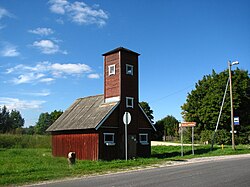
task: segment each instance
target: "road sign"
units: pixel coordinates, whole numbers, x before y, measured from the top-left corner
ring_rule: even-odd
[[[239,125],[239,117],[234,117],[234,125]]]
[[[179,127],[192,127],[196,126],[196,122],[183,122],[179,124]]]
[[[123,123],[126,125],[130,124],[131,120],[131,114],[129,112],[125,112],[123,116]]]
[[[125,158],[127,162],[128,152],[128,147],[127,143],[128,145],[127,141],[128,143],[127,138],[128,134],[127,136],[128,132],[127,134],[127,125],[130,124],[131,120],[131,114],[129,112],[125,112],[123,116],[123,122],[125,126],[124,137],[125,135]]]
[[[180,130],[181,128],[181,156],[183,156],[183,127],[192,127],[192,153],[194,156],[194,127],[196,126],[196,122],[183,122],[179,124]]]

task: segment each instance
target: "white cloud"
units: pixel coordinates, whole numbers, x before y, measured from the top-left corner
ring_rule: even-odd
[[[0,8],[0,19],[2,19],[4,17],[13,17],[11,13],[7,10],[1,7]]]
[[[25,71],[36,71],[39,66],[40,68],[39,64],[34,67],[26,66],[22,64],[20,64],[12,68],[7,69],[7,73],[6,71],[7,74],[17,72],[19,73]]]
[[[10,44],[7,45],[6,44],[0,52],[1,56],[6,57],[15,57],[20,55],[21,54],[17,51],[17,47],[12,45],[8,45]]]
[[[44,74],[40,73],[34,73],[33,72],[24,74],[18,76],[18,78],[14,78],[13,81],[15,84],[30,83],[40,79],[45,76]]]
[[[92,71],[90,66],[89,66],[85,64],[79,64],[81,63],[76,64],[68,63],[69,64],[52,63],[45,61],[46,62],[41,62],[37,64],[34,66],[28,66],[21,64],[11,68],[7,69],[6,74],[11,74],[18,75],[10,81],[14,83],[14,84],[33,83],[49,83],[56,80],[57,79],[62,77],[66,78],[69,76],[78,76],[78,77],[86,73],[90,73]]]
[[[91,79],[99,79],[100,77],[100,75],[98,74],[89,74],[87,77]]]
[[[72,3],[67,1],[68,0],[50,0],[49,3],[51,5],[50,8],[51,12],[62,15],[66,15],[71,21],[80,25],[89,24],[97,24],[98,26],[102,26],[106,24],[106,20],[108,19],[108,15],[107,14],[104,10],[98,8],[100,7],[96,5],[92,6],[92,7],[83,2],[76,1]]]
[[[0,106],[4,106],[4,105],[10,110],[14,109],[18,110],[33,109],[41,108],[42,104],[46,102],[47,101],[37,100],[21,100],[17,98],[1,97],[0,98]]]
[[[42,90],[39,92],[34,92],[24,93],[25,95],[36,96],[43,96],[41,97],[49,96],[51,94],[49,90]]]
[[[2,18],[3,19],[5,17],[10,17],[11,18],[15,16],[12,14],[7,10],[1,7],[0,8],[0,22]],[[5,24],[4,26],[1,22],[0,25],[0,30],[4,28],[5,28]]]
[[[39,27],[33,30],[29,30],[28,32],[39,35],[44,36],[46,36],[54,33],[54,31],[50,28],[41,28]]]
[[[58,14],[65,14],[65,6],[69,4],[67,1],[68,0],[49,0],[50,5],[51,4],[50,8],[51,12]]]
[[[67,54],[67,51],[64,51],[60,50],[59,46],[51,40],[39,40],[41,41],[37,41],[33,42],[32,46],[37,48],[44,54],[53,54],[58,53]]]
[[[42,78],[44,79],[40,79],[39,82],[45,83],[49,83],[55,80],[54,78]]]
[[[57,75],[60,74],[81,74],[85,72],[90,72],[91,70],[91,69],[88,65],[84,64],[64,64],[54,63],[56,64],[51,64],[50,68],[53,72],[53,73]]]

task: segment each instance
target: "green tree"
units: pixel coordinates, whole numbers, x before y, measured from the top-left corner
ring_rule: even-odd
[[[46,129],[56,121],[60,116],[60,115],[64,112],[55,110],[49,114],[48,112],[44,113],[41,113],[39,117],[38,121],[35,126],[34,129],[35,127],[35,133],[38,134],[47,134],[46,131]]]
[[[41,113],[39,117],[38,122],[36,124],[35,129],[35,133],[38,134],[46,134],[46,130],[52,123],[51,117],[49,113],[47,112],[45,113]]]
[[[63,112],[60,110],[59,111],[55,110],[54,111],[50,113],[52,123],[53,123],[61,116]]]
[[[157,138],[161,140],[163,136],[165,141],[167,138],[167,136],[174,137],[178,137],[179,122],[178,121],[175,117],[171,115],[167,115],[166,117],[156,122],[155,126],[158,132],[158,136],[162,136]]]
[[[0,107],[0,131],[1,133],[5,133],[11,130],[11,124],[10,119],[9,112],[6,106],[3,106],[3,108]]]
[[[11,127],[14,131],[15,129],[23,127],[25,121],[24,118],[23,119],[20,112],[16,110],[12,110],[10,114],[11,126]]]
[[[13,133],[17,131],[20,132],[23,130],[21,129],[24,124],[24,119],[22,117],[20,112],[16,110],[12,110],[10,113],[6,106],[3,106],[3,108],[0,107],[0,132],[3,133]]]
[[[195,86],[195,89],[191,91],[188,95],[185,103],[181,107],[183,111],[182,113],[185,121],[192,121],[197,122],[196,133],[200,134],[204,130],[214,130],[218,117],[223,96],[226,86],[228,79],[228,69],[218,74],[213,70],[211,75],[207,75],[203,77],[203,79],[198,81]],[[232,72],[233,91],[234,109],[234,115],[240,117],[241,125],[235,128],[241,133],[250,133],[250,81],[248,71],[237,69]],[[220,121],[219,128],[229,131],[231,130],[230,121],[230,100],[229,89],[228,89]]]
[[[153,122],[153,118],[154,120],[153,113],[153,109],[152,111],[148,103],[144,101],[143,101],[139,103],[141,104],[140,105],[144,111],[148,118],[151,122],[152,124]]]

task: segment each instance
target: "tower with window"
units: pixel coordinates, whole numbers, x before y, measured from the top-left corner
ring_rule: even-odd
[[[118,100],[124,106],[123,110],[130,110],[136,107],[138,100],[138,58],[139,54],[130,50],[121,47],[103,54],[104,58],[104,97],[105,103],[113,102]]]
[[[137,144],[139,137],[138,135],[140,131],[139,126],[139,110],[140,110],[138,102],[138,58],[139,54],[125,48],[121,47],[103,54],[104,58],[104,103],[115,102],[119,102],[118,122],[118,126],[119,130],[117,134],[118,141],[121,142],[119,152],[124,156],[124,126],[123,122],[122,117],[125,112],[129,112],[131,115],[131,122],[128,126],[127,130],[128,132],[128,157],[131,158],[137,156]]]

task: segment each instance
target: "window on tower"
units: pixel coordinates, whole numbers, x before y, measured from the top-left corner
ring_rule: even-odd
[[[126,74],[129,75],[133,75],[133,66],[128,64],[126,64]]]
[[[109,76],[114,75],[115,75],[115,64],[111,65],[109,65],[108,68],[108,74]]]
[[[133,108],[133,104],[134,98],[130,97],[126,97],[126,107],[129,108]]]

